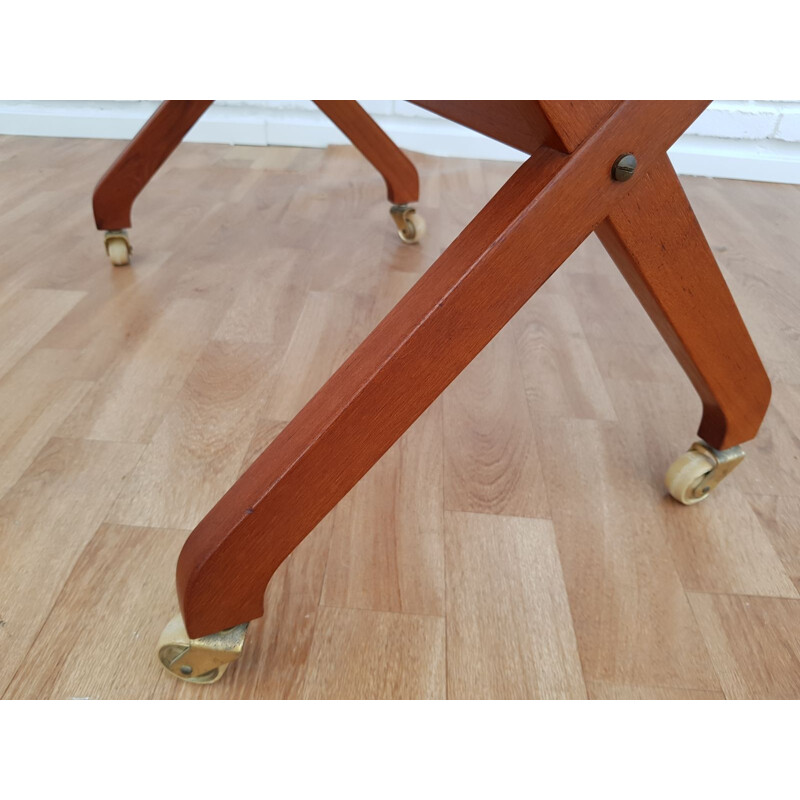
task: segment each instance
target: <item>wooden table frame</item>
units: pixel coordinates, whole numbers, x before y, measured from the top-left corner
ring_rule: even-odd
[[[131,227],[131,211],[135,199],[212,102],[208,100],[164,101],[98,182],[93,195],[93,212],[98,230],[123,230]],[[317,105],[373,165],[385,179],[388,200],[396,206],[418,201],[419,185],[417,172],[412,163],[362,108],[356,101],[316,101]]]
[[[262,616],[265,587],[279,565],[488,343],[591,232],[595,231],[694,385],[704,406],[698,434],[720,451],[755,437],[770,399],[770,383],[724,279],[665,152],[708,105],[703,101],[417,101],[421,106],[530,154],[524,163],[199,524],[186,541],[177,564],[178,598],[187,632],[196,639]],[[164,103],[102,179],[93,197],[96,220],[100,229],[129,227],[132,201],[208,105],[210,101],[171,101]],[[318,101],[318,105],[382,173],[392,203],[417,201],[418,181],[413,165],[353,101]],[[626,182],[613,179],[612,166],[619,155],[633,153],[639,165]]]

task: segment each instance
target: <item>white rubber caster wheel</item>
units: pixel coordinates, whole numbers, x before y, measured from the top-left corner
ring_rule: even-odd
[[[418,243],[424,237],[426,230],[426,224],[424,218],[412,207],[405,205],[395,205],[390,209],[390,213],[397,227],[399,237],[404,243],[411,244]]]
[[[123,230],[115,230],[106,232],[104,240],[107,253],[111,261],[114,266],[127,266],[130,262],[130,255],[132,248],[127,232]]]
[[[164,629],[158,643],[158,658],[163,667],[172,674],[184,681],[192,683],[209,684],[219,680],[233,661],[240,658],[249,622],[217,633],[195,639],[189,637],[184,625],[182,617],[178,615],[171,620]]]
[[[665,484],[671,496],[679,502],[685,505],[695,504],[705,499],[710,493],[744,458],[744,451],[738,446],[720,452],[703,442],[695,442],[689,451],[680,456],[669,468],[665,477]]]

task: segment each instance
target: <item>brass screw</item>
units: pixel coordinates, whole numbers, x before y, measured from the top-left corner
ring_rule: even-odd
[[[615,161],[612,170],[612,176],[615,181],[623,182],[629,180],[634,174],[637,164],[636,157],[629,153],[620,155]]]

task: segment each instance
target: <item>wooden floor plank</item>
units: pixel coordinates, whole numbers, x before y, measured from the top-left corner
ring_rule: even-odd
[[[206,697],[224,699],[293,699],[302,697],[318,612],[318,607],[332,529],[332,513],[302,542],[274,574],[265,593],[265,615],[248,626],[245,645],[248,656],[233,664],[220,682],[211,686],[199,686],[179,681],[162,671],[153,691],[153,699],[202,699]]]
[[[369,318],[372,302],[368,297],[343,293],[310,292],[293,335],[288,344],[268,408],[268,417],[278,420],[290,420],[306,403],[369,332]],[[347,325],[342,324],[343,319],[349,320]]]
[[[546,478],[551,498],[560,498],[552,504],[553,519],[585,679],[623,685],[647,685],[717,691],[718,683],[665,538],[663,523],[658,504],[660,491],[637,477],[644,471],[614,424],[572,419],[549,424],[541,439]]]
[[[256,420],[270,389],[279,354],[274,350],[250,343],[211,341],[200,356],[175,402],[108,515],[108,520],[120,524],[170,528],[192,529],[224,493],[236,477],[254,432]]]
[[[539,293],[524,306],[513,322],[521,370],[528,402],[538,416],[586,418],[615,421],[616,414],[593,354],[572,303],[568,297],[553,291]]]
[[[295,328],[305,302],[309,279],[307,267],[303,262],[304,253],[298,250],[278,249],[266,253],[258,271],[248,271],[242,281],[238,282],[236,295],[229,307],[215,334],[215,338],[228,341],[259,342],[284,345],[290,338]]]
[[[728,699],[798,699],[800,695],[800,601],[783,599],[729,595],[692,594],[689,599],[706,641],[723,690]]]
[[[448,512],[446,517],[447,621],[447,698],[478,699],[586,698],[586,692],[552,525],[549,521],[487,515]]]
[[[756,495],[749,494],[746,498],[758,518],[762,528],[766,532],[788,575],[796,582],[800,579],[800,498],[769,495]]]
[[[0,349],[0,377],[6,373],[64,316],[84,297],[83,292],[39,289],[21,289],[6,300],[0,308],[0,341],[3,345]]]
[[[39,632],[74,565],[84,548],[91,539],[141,454],[143,446],[138,444],[59,439],[51,439],[0,503],[0,616],[4,620],[0,630],[0,693],[4,691]]]
[[[444,615],[443,481],[441,403],[435,403],[343,500],[333,512],[334,529],[321,603],[325,605],[430,615]]]
[[[686,385],[681,393],[666,391],[663,384],[646,382],[608,381],[619,417],[629,423],[618,428],[631,464],[641,464],[643,472],[638,475],[631,473],[642,489],[651,489],[645,501],[651,512],[656,512],[684,588],[691,591],[751,594],[796,598],[796,590],[784,565],[742,491],[748,487],[752,476],[762,468],[758,458],[747,457],[707,500],[689,507],[674,502],[667,497],[662,477],[667,467],[697,437],[691,435],[693,419],[687,419],[689,408],[699,416],[699,404]],[[670,453],[671,442],[679,442],[681,434],[686,437],[682,445]],[[682,400],[685,396],[692,402],[685,406]]]
[[[319,608],[303,694],[304,699],[445,699],[445,624],[443,618],[327,607]]]
[[[530,417],[511,330],[507,329],[484,349],[444,393],[445,488],[445,506],[448,510],[535,517],[549,517],[549,507],[536,439]]]
[[[213,328],[214,310],[202,300],[179,300],[169,306],[143,338],[140,344],[131,351],[124,351],[117,363],[63,425],[59,434],[65,436],[113,441],[148,442],[159,425],[167,409],[182,387]]]
[[[800,295],[798,187],[692,178],[682,180],[773,381],[773,403],[744,463],[702,505],[685,509],[665,494],[663,472],[694,439],[701,406],[688,380],[595,236],[590,236],[489,347],[281,566],[267,588],[264,617],[251,623],[244,657],[213,687],[184,684],[159,669],[153,648],[163,625],[177,610],[174,583],[175,558],[188,530],[272,440],[516,169],[516,164],[415,155],[428,236],[412,248],[401,244],[388,214],[384,182],[353,148],[261,148],[183,143],[135,202],[131,267],[111,269],[91,216],[90,189],[124,145],[115,141],[0,136],[0,408],[0,691],[11,697],[245,698],[558,696],[627,699],[799,698],[798,649],[800,474]]]
[[[71,354],[56,350],[36,349],[25,356],[0,382],[0,406],[3,410],[0,420],[0,498],[19,479],[41,449],[54,434],[61,423],[92,386],[92,382],[71,379],[72,361]]]
[[[748,479],[742,490],[746,493],[800,498],[800,458],[796,457],[800,449],[800,382],[796,385],[774,381],[771,404],[757,438],[745,447],[753,466],[748,475]],[[795,357],[800,350],[795,349]],[[755,467],[756,460],[759,466]]]
[[[602,700],[715,700],[726,699],[723,691],[707,691],[673,688],[642,686],[625,686],[600,682],[589,682],[587,686],[589,699]]]
[[[186,535],[185,531],[102,525],[96,532],[76,563],[55,605],[5,695],[6,699],[134,699],[150,697],[163,671],[156,658],[155,647],[167,616],[174,613],[174,561]]]

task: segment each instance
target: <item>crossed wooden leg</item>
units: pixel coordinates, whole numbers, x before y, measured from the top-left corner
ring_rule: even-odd
[[[425,220],[408,204],[419,199],[419,183],[418,174],[412,163],[356,101],[314,101],[314,102],[378,171],[386,182],[388,199],[392,204],[390,214],[397,227],[401,240],[409,244],[417,243],[423,238],[425,231]]]
[[[591,131],[577,132],[568,151],[540,145],[461,234],[198,525],[181,551],[177,568],[178,594],[185,631],[180,647],[162,649],[162,661],[173,673],[189,675],[192,647],[225,649],[228,662],[239,652],[246,622],[263,615],[263,597],[268,581],[285,558],[394,443],[593,230],[598,233],[700,392],[705,407],[700,435],[719,448],[754,436],[769,399],[769,383],[717,266],[666,157],[666,151],[707,104],[688,102],[623,102]],[[633,152],[639,162],[634,176],[624,183],[612,179],[612,166],[620,154]]]
[[[98,230],[121,230],[131,227],[131,208],[137,196],[212,102],[208,100],[171,100],[163,102],[98,182],[93,195],[93,210]]]
[[[107,232],[106,246],[114,265],[126,265],[131,248],[126,232],[131,225],[131,212],[134,201],[154,175],[213,101],[205,100],[171,100],[163,102],[98,182],[93,195],[93,208],[96,227]],[[424,231],[424,222],[407,205],[419,198],[419,184],[417,172],[412,163],[361,107],[356,101],[317,101],[317,105],[342,131],[379,172],[386,182],[389,200],[394,204],[393,213],[401,238],[408,242],[419,241]]]
[[[720,451],[754,438],[766,412],[771,393],[770,382],[715,259],[668,158],[664,155],[656,161],[629,194],[620,201],[597,230],[599,237],[692,382],[703,402],[703,414],[698,434],[709,444]]]
[[[201,637],[262,616],[264,588],[277,567],[507,322],[582,241],[631,194],[705,105],[701,103],[662,103],[635,102],[623,104],[569,156],[543,145],[529,158],[375,330],[348,359],[202,521],[189,538],[179,558],[177,574],[179,600],[189,636]],[[641,166],[635,177],[624,184],[611,178],[612,163],[623,152],[635,152]]]
[[[326,101],[316,100],[315,103],[374,167],[383,177],[387,187],[387,195],[390,202],[397,205],[403,205],[419,200],[419,183],[417,171],[411,162],[356,101]]]

